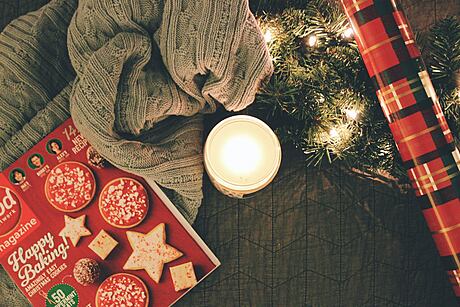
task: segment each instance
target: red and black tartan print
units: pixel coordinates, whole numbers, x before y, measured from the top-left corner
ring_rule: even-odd
[[[397,146],[422,209],[427,223],[447,271],[456,296],[460,299],[460,173],[460,154],[454,143],[453,137],[441,109],[439,102],[415,41],[413,33],[397,0],[341,0],[343,6],[353,28],[356,41],[369,74],[376,89],[376,93],[393,135]]]

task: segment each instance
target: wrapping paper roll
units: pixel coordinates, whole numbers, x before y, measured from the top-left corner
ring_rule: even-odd
[[[399,3],[395,0],[341,0],[343,6],[355,33],[355,38],[366,67],[376,89],[376,93],[409,176],[425,218],[448,274],[456,296],[460,298],[460,182],[459,173],[460,155],[448,126],[410,27]]]

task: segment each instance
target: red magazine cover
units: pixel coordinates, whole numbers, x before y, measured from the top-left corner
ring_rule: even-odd
[[[0,263],[34,306],[99,306],[170,306],[220,265],[219,261],[157,185],[150,186],[141,178],[118,169],[107,163],[78,131],[70,118],[8,168],[0,176]]]

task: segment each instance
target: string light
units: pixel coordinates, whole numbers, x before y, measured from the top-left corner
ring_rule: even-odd
[[[310,47],[314,47],[317,43],[317,39],[316,35],[312,34],[314,35],[310,35],[308,38],[308,44]]]
[[[264,34],[264,38],[266,43],[270,43],[273,39],[273,35],[270,29],[267,29]]]
[[[339,138],[339,134],[336,128],[332,128],[331,130],[330,128],[329,134],[331,138],[335,139]]]
[[[359,111],[352,109],[349,109],[345,110],[345,112],[348,118],[352,120],[356,120],[358,118],[359,112]]]
[[[353,37],[354,33],[353,29],[350,27],[351,28],[347,28],[342,34],[343,37],[345,38],[349,38]]]

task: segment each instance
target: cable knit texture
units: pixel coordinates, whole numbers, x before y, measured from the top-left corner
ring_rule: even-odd
[[[54,0],[39,10],[19,18],[11,23],[0,35],[0,168],[4,169],[71,115],[78,129],[102,155],[114,165],[128,172],[142,176],[149,183],[156,182],[162,186],[189,221],[194,220],[202,198],[202,114],[215,111],[217,102],[232,111],[241,110],[253,101],[261,82],[269,76],[273,70],[270,57],[259,28],[245,0]]]

